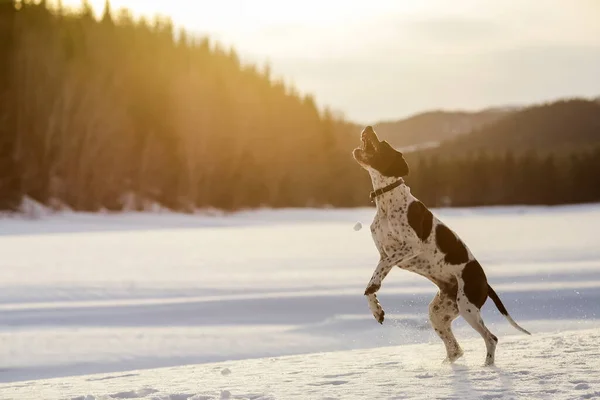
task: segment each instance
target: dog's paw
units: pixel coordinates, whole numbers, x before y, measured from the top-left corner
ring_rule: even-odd
[[[464,353],[462,349],[460,349],[450,354],[449,353],[447,357],[443,362],[443,364],[449,364],[453,363],[464,355]]]
[[[376,293],[380,288],[382,286],[379,284],[371,284],[365,291],[364,295],[368,295]]]
[[[385,313],[376,297],[374,296],[373,296],[369,298],[369,307],[375,319],[381,324],[383,323],[384,319]]]
[[[384,319],[385,313],[383,309],[380,309],[380,311],[376,313],[373,314],[376,320],[381,324],[383,323]]]

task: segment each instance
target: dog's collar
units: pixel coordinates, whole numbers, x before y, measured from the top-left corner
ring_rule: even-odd
[[[400,177],[399,180],[382,188],[374,190],[375,191],[370,192],[370,199],[373,201],[375,198],[396,188],[403,184],[404,184],[404,180]]]

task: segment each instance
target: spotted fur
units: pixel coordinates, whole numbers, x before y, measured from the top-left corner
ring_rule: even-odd
[[[372,237],[380,256],[380,260],[365,290],[370,310],[379,323],[383,323],[385,314],[376,294],[381,288],[382,282],[394,266],[416,273],[428,279],[438,286],[439,290],[429,307],[429,316],[432,327],[445,344],[448,362],[452,362],[462,356],[463,352],[452,332],[451,325],[453,320],[460,315],[484,338],[487,351],[485,365],[493,365],[498,338],[487,329],[480,315],[480,310],[489,295],[501,312],[515,328],[529,334],[512,320],[498,296],[489,285],[484,271],[469,249],[452,230],[431,213],[426,206],[412,195],[409,187],[404,184],[376,197],[376,214],[371,226]],[[357,162],[369,172],[374,189],[384,188],[408,173],[409,169],[401,153],[393,149],[386,143],[380,141],[372,128],[367,126],[361,135],[363,146],[354,150],[353,155]]]

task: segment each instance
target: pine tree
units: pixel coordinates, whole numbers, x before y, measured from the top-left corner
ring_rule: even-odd
[[[105,0],[104,10],[102,15],[101,22],[105,25],[107,25],[112,26],[114,23],[112,15],[111,10],[110,0]]]
[[[14,106],[15,89],[12,83],[14,64],[13,58],[14,44],[14,22],[16,9],[14,1],[0,1],[0,37],[4,38],[0,42],[0,210],[15,210],[19,207],[21,198],[21,191],[18,166],[15,157],[16,133],[16,112]]]

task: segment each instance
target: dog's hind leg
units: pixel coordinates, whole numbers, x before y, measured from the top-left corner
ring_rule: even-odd
[[[453,362],[463,355],[463,351],[456,339],[452,331],[451,326],[454,319],[459,315],[459,311],[456,300],[456,288],[452,294],[442,290],[440,290],[429,305],[429,316],[432,326],[437,334],[442,340],[446,348],[447,356],[445,362]]]
[[[485,341],[487,353],[485,363],[485,365],[493,365],[495,360],[495,352],[498,340],[497,337],[490,332],[485,325],[481,317],[479,308],[472,303],[463,295],[459,293],[457,301],[460,314],[482,337]]]
[[[480,314],[480,310],[487,298],[488,288],[486,277],[481,267],[477,261],[471,261],[465,267],[461,273],[457,278],[458,284],[457,303],[460,315],[481,335],[485,342],[487,351],[485,365],[493,365],[495,360],[495,352],[498,341],[497,337],[491,333],[484,323]]]

